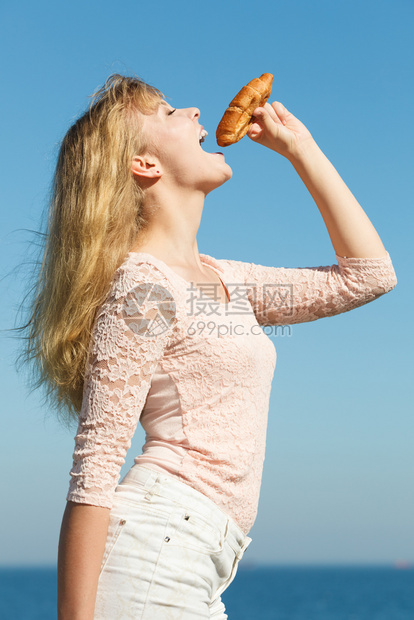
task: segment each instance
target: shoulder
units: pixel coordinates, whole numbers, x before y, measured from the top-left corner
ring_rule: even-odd
[[[123,263],[116,271],[113,278],[108,296],[117,299],[126,295],[138,287],[144,287],[149,288],[153,287],[165,289],[173,294],[176,286],[174,279],[168,269],[165,269],[164,264],[153,257],[138,253],[130,252],[126,257]]]
[[[126,306],[131,304],[140,308],[140,312],[145,312],[151,308],[159,305],[176,307],[175,301],[178,296],[177,292],[176,283],[167,270],[152,257],[130,252],[120,266],[116,269],[104,300],[97,310],[95,317],[96,322],[102,322],[109,318],[115,322],[122,317]]]
[[[94,330],[98,339],[106,338],[106,334],[117,334],[115,339],[119,343],[127,342],[123,334],[130,335],[130,330],[142,339],[148,340],[147,335],[152,327],[155,335],[158,322],[157,318],[160,312],[165,324],[171,327],[176,324],[176,291],[174,282],[162,265],[157,265],[151,257],[142,256],[135,253],[129,253],[123,262],[114,273],[109,289],[104,301],[98,309],[94,320]],[[157,340],[164,341],[166,337],[170,338],[170,333],[164,328],[165,335]]]

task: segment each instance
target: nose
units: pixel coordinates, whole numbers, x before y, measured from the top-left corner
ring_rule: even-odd
[[[200,113],[201,114],[199,109],[195,107],[191,107],[193,108],[188,108],[188,112],[190,117],[192,120],[197,119],[200,117]]]

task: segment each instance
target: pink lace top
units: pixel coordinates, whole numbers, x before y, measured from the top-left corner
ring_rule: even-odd
[[[379,258],[347,258],[336,255],[338,264],[309,268],[279,268],[233,260],[218,259],[200,253],[202,263],[217,272],[226,291],[228,303],[221,303],[212,283],[198,287],[186,281],[161,260],[144,252],[130,252],[115,274],[108,296],[96,315],[85,376],[83,400],[75,442],[70,484],[67,500],[110,508],[123,463],[139,420],[146,432],[146,442],[135,462],[176,477],[210,498],[247,533],[253,525],[257,510],[265,450],[267,419],[270,391],[276,363],[276,351],[273,342],[260,326],[281,325],[307,322],[345,312],[372,301],[395,287],[397,281],[389,254]]]

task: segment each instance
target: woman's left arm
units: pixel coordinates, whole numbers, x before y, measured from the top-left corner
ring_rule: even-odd
[[[323,218],[336,254],[343,257],[374,258],[386,256],[387,252],[377,232],[362,208],[334,167],[318,146],[307,128],[279,102],[275,102],[271,105],[267,102],[264,107],[257,108],[254,113],[255,119],[247,134],[252,140],[286,157],[292,164],[312,196]]]

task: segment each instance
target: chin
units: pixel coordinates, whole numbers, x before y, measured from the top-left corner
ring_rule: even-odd
[[[224,175],[223,176],[221,180],[214,185],[214,187],[212,187],[210,191],[217,188],[221,186],[229,180],[231,179],[232,175],[233,174],[231,169],[230,168],[228,174]]]
[[[230,166],[226,163],[225,165],[225,169],[223,172],[223,179],[220,185],[229,180],[232,178],[233,172]]]
[[[233,175],[233,172],[229,165],[228,168],[228,173],[225,178],[224,182],[225,182],[231,179]]]
[[[206,195],[215,189],[221,186],[226,182],[232,178],[233,172],[230,166],[226,163],[224,167],[221,170],[219,174],[215,174],[215,178],[210,180],[211,181],[204,185],[203,191]]]

